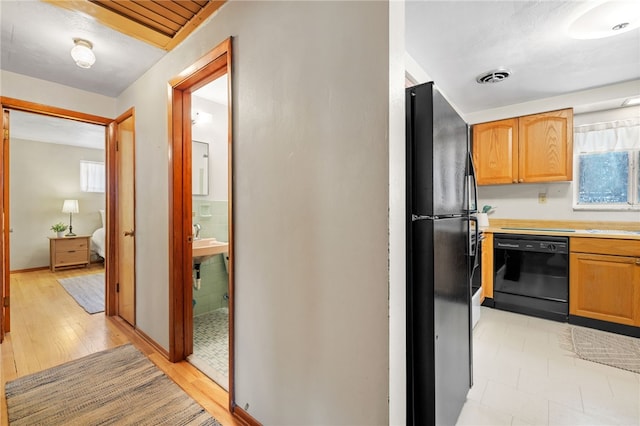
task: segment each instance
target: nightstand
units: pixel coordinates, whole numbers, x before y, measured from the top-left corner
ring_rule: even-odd
[[[50,241],[50,271],[55,272],[57,268],[66,267],[75,267],[82,266],[89,267],[90,259],[90,236],[75,236],[71,237],[48,237]]]

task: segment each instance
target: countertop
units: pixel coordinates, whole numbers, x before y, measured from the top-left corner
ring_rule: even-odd
[[[480,228],[486,233],[491,233],[535,235],[577,237],[600,238],[640,240],[640,223],[622,222],[596,222],[574,221],[548,221],[501,219],[490,220],[490,226]]]

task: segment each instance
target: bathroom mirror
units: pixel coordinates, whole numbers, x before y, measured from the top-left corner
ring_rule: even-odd
[[[209,175],[208,171],[209,165],[209,152],[208,154],[209,147],[208,143],[196,141],[192,141],[192,195],[209,195]]]

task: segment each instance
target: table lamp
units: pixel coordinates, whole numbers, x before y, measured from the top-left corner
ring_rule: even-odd
[[[71,236],[75,236],[77,235],[72,232],[72,214],[75,213],[79,213],[79,209],[78,200],[65,200],[63,204],[62,212],[64,213],[68,213],[70,214],[70,218],[69,231],[65,236],[67,237]]]

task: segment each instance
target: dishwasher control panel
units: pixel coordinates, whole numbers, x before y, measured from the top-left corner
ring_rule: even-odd
[[[520,235],[499,234],[495,236],[494,243],[494,248],[499,248],[513,250],[552,253],[559,253],[564,254],[569,252],[568,247],[568,239],[565,237],[554,237],[541,239],[535,235],[533,239]]]

